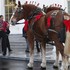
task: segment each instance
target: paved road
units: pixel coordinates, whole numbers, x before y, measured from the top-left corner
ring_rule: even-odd
[[[7,56],[5,57],[2,56],[2,53],[0,53],[0,58],[12,59],[25,60],[29,60],[29,53],[27,53],[25,52],[26,46],[26,42],[24,36],[23,38],[21,34],[14,34],[9,36],[10,43],[12,50],[13,50],[11,55],[9,57],[7,52]],[[49,61],[54,61],[56,57],[55,54],[55,50],[54,46],[48,45],[47,44],[46,51],[47,49],[46,54],[46,60]],[[38,54],[35,46],[34,57],[35,61],[41,61],[41,53]]]
[[[33,69],[28,69],[27,66],[28,61],[18,61],[10,60],[6,60],[0,59],[0,70],[57,70],[59,69],[54,69],[53,67],[53,63],[47,63],[46,69],[41,69],[40,64],[42,62],[35,62],[34,65]]]
[[[23,36],[18,34],[16,35],[11,35],[9,36],[10,42],[11,47],[12,49],[13,50],[11,55],[9,57],[8,54],[4,57],[4,55],[3,57],[1,52],[0,54],[0,70],[30,70],[32,69],[28,69],[27,66],[27,65],[29,58],[29,53],[27,53],[25,52],[26,46],[25,38],[21,37]],[[61,69],[53,69],[53,64],[56,58],[55,51],[56,53],[55,46],[47,45],[46,46],[46,58],[47,64],[46,69],[43,70],[59,70]],[[38,70],[42,70],[40,67],[41,59],[41,53],[38,54],[35,46],[34,57],[34,62],[35,60],[34,66],[32,70]]]

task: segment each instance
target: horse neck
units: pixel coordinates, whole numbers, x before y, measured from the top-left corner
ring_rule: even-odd
[[[24,15],[25,15],[25,19],[27,19],[37,7],[34,5],[28,4],[30,5],[24,5],[23,8],[25,8]]]
[[[41,10],[41,9],[36,6],[32,5],[28,5],[30,6],[27,6],[24,16],[26,13],[26,19],[28,19],[32,18],[32,17],[42,11]]]

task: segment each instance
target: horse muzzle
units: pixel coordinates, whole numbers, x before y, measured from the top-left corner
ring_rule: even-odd
[[[11,19],[10,22],[10,24],[15,25],[17,23],[16,19]]]
[[[18,22],[15,21],[11,21],[11,24],[14,25]]]

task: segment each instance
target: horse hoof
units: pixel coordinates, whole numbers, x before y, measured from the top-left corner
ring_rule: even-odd
[[[33,70],[33,67],[28,67],[27,69]]]
[[[46,67],[41,67],[42,70],[46,69]]]
[[[41,68],[45,69],[46,67],[46,63],[41,63]]]
[[[33,64],[32,63],[28,63],[27,67],[28,65],[28,68],[32,69],[33,68]]]
[[[58,70],[58,66],[53,66],[53,68],[57,68]]]

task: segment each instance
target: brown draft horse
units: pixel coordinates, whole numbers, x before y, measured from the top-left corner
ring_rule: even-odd
[[[52,26],[54,26],[56,25],[51,22],[51,21],[55,22],[53,20],[57,14],[59,9],[60,11],[61,9],[62,13],[66,10],[64,9],[63,9],[60,7],[55,7],[57,6],[51,7],[53,6],[45,7],[45,4],[43,7],[43,10],[46,14],[51,11],[54,11],[51,16],[52,19],[50,21]],[[65,38],[66,36],[65,31],[65,27],[63,23],[63,26],[58,33],[61,32],[62,32],[63,36],[63,40],[62,38],[59,39],[62,39],[61,42],[65,43]],[[64,16],[62,16],[63,18],[64,21]],[[63,15],[64,15],[64,14],[63,13]],[[53,18],[53,16],[54,16],[54,17]],[[63,22],[63,21],[62,20],[62,22]],[[60,24],[61,24],[61,23],[60,22]],[[51,27],[51,29],[52,29],[52,28]]]
[[[65,9],[63,9],[59,7],[56,7],[54,6],[54,7],[51,7],[49,6],[49,7],[45,7],[44,5],[43,10],[44,10],[44,12],[47,14],[49,12],[53,10],[62,10],[63,14],[62,16],[63,16],[63,21],[66,20],[67,22],[66,24],[64,24],[65,26],[63,26],[64,29],[67,29],[68,28],[68,29],[65,34],[66,34],[66,41],[63,41],[63,43],[65,43],[64,52],[65,55],[67,55],[67,56],[65,56],[66,59],[65,59],[65,61],[64,61],[66,65],[65,65],[65,69],[68,70],[68,64],[69,64],[69,61],[68,61],[70,56],[70,43],[69,42],[70,42],[70,15],[65,12],[64,13]],[[62,34],[63,36],[65,36],[65,35]],[[67,25],[69,25],[67,26]],[[63,37],[65,39],[64,37]],[[56,13],[56,12],[55,12]],[[63,23],[64,23],[64,22]],[[66,27],[65,26],[66,26]]]
[[[18,5],[15,10],[10,20],[12,23],[15,23],[20,20],[24,18],[26,20],[30,23],[28,25],[27,38],[29,42],[30,50],[30,59],[28,65],[28,67],[31,67],[29,68],[33,67],[33,59],[34,53],[33,55],[34,51],[34,38],[35,38],[41,43],[42,53],[42,60],[41,67],[46,68],[46,56],[45,58],[46,54],[46,42],[48,39],[49,37],[50,39],[50,40],[54,41],[56,46],[56,57],[55,66],[59,66],[58,62],[59,56],[59,51],[61,53],[62,57],[62,62],[64,62],[64,59],[65,58],[64,55],[64,47],[62,43],[60,41],[58,37],[58,35],[57,30],[59,33],[60,29],[64,26],[62,26],[63,16],[65,15],[70,16],[64,12],[64,15],[61,10],[58,10],[57,12],[56,10],[54,11],[54,10],[51,11],[46,14],[43,14],[43,13],[40,8],[39,8],[36,6],[31,4],[27,4],[21,5],[20,1],[18,4]],[[48,28],[48,23],[47,22],[49,15],[50,17],[52,13],[55,12],[57,13],[54,19],[55,26],[56,27],[52,30]],[[40,16],[39,20],[35,19],[37,14],[40,14],[41,18]],[[65,69],[66,69],[67,64],[66,66],[65,63],[63,65],[64,70]]]

